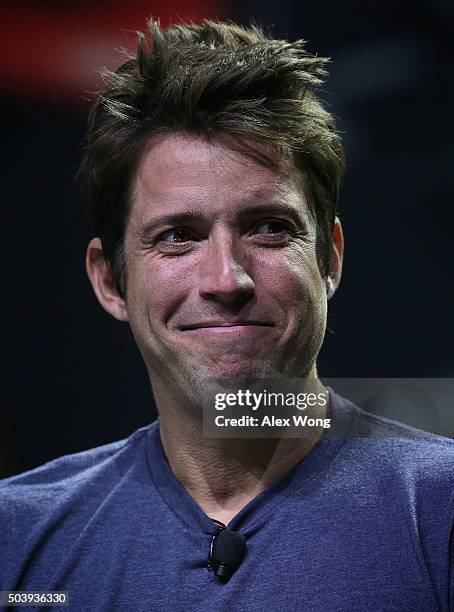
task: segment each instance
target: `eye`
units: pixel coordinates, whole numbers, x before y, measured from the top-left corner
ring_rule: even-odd
[[[158,251],[163,254],[174,255],[180,255],[189,252],[193,247],[195,242],[199,241],[198,236],[191,230],[184,227],[173,227],[162,232],[155,238],[153,242]]]
[[[255,241],[260,243],[265,246],[286,246],[289,242],[291,238],[295,233],[295,229],[290,222],[278,219],[265,219],[255,225],[250,235]]]
[[[158,237],[158,241],[161,242],[173,244],[182,244],[193,239],[194,237],[189,231],[184,228],[174,228],[164,232]]]
[[[263,222],[255,228],[256,233],[268,235],[279,235],[289,233],[288,225],[284,222],[276,219],[272,219]]]

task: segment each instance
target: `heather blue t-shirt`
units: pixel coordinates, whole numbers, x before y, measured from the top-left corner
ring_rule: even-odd
[[[69,591],[71,610],[219,611],[223,610],[270,611],[448,611],[453,603],[453,587],[454,441],[427,434],[367,414],[338,396],[332,395],[332,424],[308,456],[243,508],[227,526],[245,535],[247,548],[242,564],[225,584],[206,569],[210,541],[218,528],[196,504],[170,470],[159,440],[159,420],[122,441],[58,459],[41,467],[0,482],[0,590]]]

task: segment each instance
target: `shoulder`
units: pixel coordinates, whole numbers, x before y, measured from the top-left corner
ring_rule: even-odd
[[[360,467],[361,471],[370,474],[379,481],[385,481],[390,490],[396,487],[396,493],[406,491],[416,497],[423,496],[433,501],[437,499],[454,509],[454,440],[449,438],[426,432],[386,418],[368,413],[344,398],[337,397],[340,409],[349,425],[344,432],[346,438],[345,454]]]
[[[369,413],[346,399],[336,396],[341,404],[341,410],[348,415],[348,434],[351,438],[375,440],[386,440],[391,441],[388,445],[389,451],[398,453],[403,459],[408,454],[413,455],[415,452],[418,456],[425,457],[431,461],[441,457],[454,459],[454,439],[434,434],[384,417]]]
[[[75,541],[108,500],[114,498],[119,490],[127,496],[140,478],[145,460],[145,444],[147,433],[153,431],[157,425],[153,424],[136,431],[125,439],[81,452],[63,456],[34,469],[0,481],[0,565],[4,572],[0,576],[0,586],[11,588],[36,574],[43,580],[57,563],[62,562],[65,552]]]
[[[62,456],[38,467],[11,477],[0,480],[0,504],[3,514],[8,508],[17,510],[21,506],[26,505],[31,512],[33,509],[46,511],[48,507],[54,506],[59,498],[64,499],[82,488],[93,486],[98,482],[102,482],[108,486],[109,474],[115,474],[116,478],[121,471],[127,469],[139,447],[143,444],[147,431],[153,428],[153,424],[135,431],[127,438],[111,443],[79,452]]]

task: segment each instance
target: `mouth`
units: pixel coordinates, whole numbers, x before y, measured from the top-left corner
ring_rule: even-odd
[[[258,321],[207,321],[180,326],[181,331],[206,334],[234,334],[239,335],[256,333],[265,329],[275,327],[270,322]]]

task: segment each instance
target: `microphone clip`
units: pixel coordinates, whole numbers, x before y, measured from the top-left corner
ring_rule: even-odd
[[[219,521],[212,519],[219,527],[218,531],[211,539],[207,568],[209,571],[213,571],[215,576],[226,583],[241,563],[245,550],[245,538],[241,533],[232,531]]]

